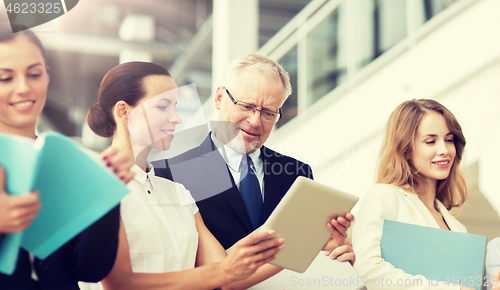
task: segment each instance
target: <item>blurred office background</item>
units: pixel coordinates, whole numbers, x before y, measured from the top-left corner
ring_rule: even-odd
[[[195,83],[200,98],[200,102],[179,102],[179,112],[195,111],[202,105],[204,117],[211,121],[216,118],[211,99],[228,61],[239,55],[256,52],[277,60],[291,75],[293,93],[283,106],[284,116],[276,126],[266,146],[311,164],[317,181],[360,196],[374,183],[377,158],[385,124],[390,113],[404,100],[415,98],[429,98],[437,100],[449,108],[459,119],[467,139],[466,154],[463,164],[469,188],[469,196],[458,219],[466,225],[469,232],[487,236],[491,239],[500,235],[500,190],[496,183],[500,178],[500,37],[500,0],[135,0],[83,0],[66,15],[35,29],[48,51],[51,79],[47,104],[40,122],[39,131],[52,130],[59,131],[96,150],[102,149],[108,142],[91,135],[85,125],[86,110],[96,98],[100,81],[108,70],[121,62],[133,60],[151,61],[168,68],[179,86]],[[0,19],[7,18],[6,13],[0,12]]]

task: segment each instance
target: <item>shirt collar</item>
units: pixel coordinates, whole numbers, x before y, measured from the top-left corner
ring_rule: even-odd
[[[240,165],[243,159],[247,156],[237,151],[231,147],[222,143],[221,141],[217,139],[213,131],[211,133],[211,138],[215,145],[218,150],[228,166],[234,171],[239,172],[240,170]],[[260,148],[254,152],[247,155],[252,159],[253,164],[259,164],[261,152]]]
[[[252,153],[248,155],[251,158],[255,168],[254,168],[255,170],[258,166],[259,167],[260,162],[260,158],[261,152],[260,147],[259,149]]]
[[[131,172],[135,173],[134,179],[140,183],[140,184],[144,184],[148,179],[153,187],[152,177],[151,179],[150,176],[155,176],[154,168],[150,162],[148,160],[147,165],[147,172],[145,172],[136,164],[133,165],[130,170]]]

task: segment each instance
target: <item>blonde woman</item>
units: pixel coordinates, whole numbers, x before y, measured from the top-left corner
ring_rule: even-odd
[[[380,242],[385,219],[436,228],[461,232],[466,232],[466,228],[450,214],[449,210],[462,207],[467,195],[464,178],[459,168],[466,142],[458,121],[450,111],[436,101],[423,99],[406,101],[397,107],[389,118],[379,159],[377,183],[363,196],[356,222],[353,228],[353,245],[358,260],[354,266],[359,275],[378,283],[368,283],[368,289],[457,289],[472,289],[440,282],[438,286],[432,286],[422,274],[414,276],[406,273],[381,258]],[[413,281],[411,287],[399,282],[407,280]],[[380,283],[384,279],[386,283]]]

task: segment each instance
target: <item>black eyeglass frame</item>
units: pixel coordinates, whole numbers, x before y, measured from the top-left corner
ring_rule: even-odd
[[[235,106],[236,105],[240,102],[250,106],[253,106],[254,108],[252,115],[255,114],[256,111],[260,111],[259,112],[262,117],[262,111],[265,111],[275,113],[279,115],[279,116],[274,123],[277,123],[282,117],[282,111],[281,107],[279,108],[277,112],[266,109],[256,109],[258,108],[254,105],[243,101],[236,101],[228,90],[224,87],[221,87],[227,92],[228,96]]]

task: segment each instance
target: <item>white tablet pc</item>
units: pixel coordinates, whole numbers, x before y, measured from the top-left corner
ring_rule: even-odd
[[[277,266],[303,273],[322,249],[331,236],[331,233],[325,225],[333,218],[344,215],[352,209],[352,208],[359,198],[318,183],[310,179],[301,176],[297,178],[288,191],[264,224],[258,229],[274,229],[276,232],[273,237],[281,237],[285,238],[285,248],[279,252],[275,260],[269,262]]]

